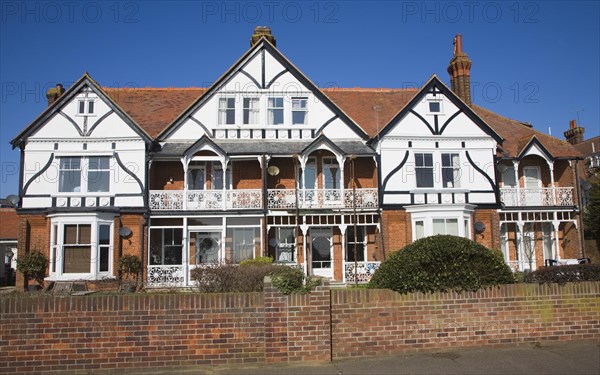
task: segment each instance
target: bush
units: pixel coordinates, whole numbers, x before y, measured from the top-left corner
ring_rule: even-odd
[[[560,266],[544,267],[530,273],[525,276],[525,282],[530,283],[537,283],[541,284],[546,283],[556,283],[563,284],[568,282],[585,281],[600,281],[600,265],[596,264],[579,264],[575,265],[564,265]]]
[[[307,285],[304,285],[304,273],[299,269],[290,267],[285,265],[263,262],[250,262],[240,266],[229,263],[224,263],[201,267],[199,267],[191,271],[191,277],[195,282],[199,292],[206,293],[249,292],[259,292],[264,290],[264,280],[265,276],[271,276],[273,284],[276,287],[284,294],[301,293],[309,292],[313,288],[317,282],[310,277],[307,281]]]
[[[240,262],[240,266],[252,265],[256,265],[269,264],[273,263],[273,258],[269,256],[262,256],[258,257],[249,259],[246,259]]]
[[[141,262],[138,256],[132,255],[124,255],[119,259],[118,264],[118,271],[122,274],[126,275],[126,277],[136,277],[141,269]]]
[[[38,251],[32,251],[27,253],[23,256],[17,259],[17,270],[25,275],[26,277],[34,279],[39,285],[43,285],[46,274],[46,269],[49,263],[49,261],[45,254]]]
[[[395,290],[401,293],[446,291],[450,290],[461,291],[465,290],[472,291],[496,285],[514,283],[514,278],[510,269],[505,263],[502,255],[499,251],[488,249],[482,245],[468,239],[447,235],[437,235],[421,239],[392,254],[380,267],[375,273],[369,284],[369,288],[383,288]]]

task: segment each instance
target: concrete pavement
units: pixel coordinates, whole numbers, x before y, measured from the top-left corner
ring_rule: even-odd
[[[476,348],[425,352],[375,358],[345,360],[321,363],[270,365],[220,366],[215,367],[201,366],[174,369],[127,371],[127,373],[152,374],[247,375],[303,375],[307,374],[340,375],[389,374],[399,375],[404,374],[549,374],[567,374],[572,375],[583,374],[600,375],[600,342],[581,341],[583,342],[557,342],[537,344],[525,344],[511,347],[493,348]]]

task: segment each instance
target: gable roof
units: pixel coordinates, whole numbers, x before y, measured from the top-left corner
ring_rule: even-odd
[[[208,90],[203,88],[104,88],[105,92],[143,128],[154,138],[184,110]],[[413,99],[420,90],[412,89],[372,88],[327,88],[320,90],[366,131],[369,136],[373,137],[404,107]],[[513,158],[519,155],[534,134],[554,158],[584,158],[578,148],[591,147],[591,143],[584,143],[574,146],[565,141],[538,131],[524,123],[502,116],[477,105],[470,105],[471,110],[491,128],[504,139],[500,147],[499,157]],[[596,150],[600,151],[600,137],[590,139],[597,142]]]
[[[508,158],[514,158],[518,156],[527,145],[530,137],[535,135],[538,140],[554,158],[571,159],[580,159],[583,157],[579,151],[566,141],[557,138],[540,132],[528,125],[523,123],[500,115],[476,105],[470,106],[488,125],[496,130],[505,140],[501,146],[501,157]]]
[[[116,114],[149,144],[152,142],[152,137],[139,125],[118,105],[106,93],[91,77],[86,71],[79,80],[78,80],[68,89],[54,102],[50,105],[29,125],[14,138],[10,143],[15,148],[22,144],[28,136],[32,134],[61,109],[64,104],[72,99],[83,87],[87,86],[91,88]]]
[[[339,117],[365,141],[368,137],[366,132],[342,110],[337,106],[308,78],[275,47],[264,37],[263,37],[254,45],[218,79],[211,85],[209,89],[200,96],[193,102],[166,128],[157,135],[157,138],[162,139],[172,131],[209,99],[231,78],[238,69],[242,69],[248,61],[248,58],[257,51],[263,50],[269,53],[293,76],[299,81],[309,90],[327,107]],[[255,83],[265,89],[268,82]]]
[[[547,159],[552,160],[555,158],[538,139],[535,134],[525,139],[521,140],[519,143],[519,148],[520,150],[517,156],[518,159],[521,159],[526,156],[528,150],[536,146],[538,147],[541,152],[545,155]]]
[[[504,140],[494,129],[490,127],[464,102],[453,92],[434,74],[430,78],[423,86],[397,113],[376,136],[377,137],[383,136],[393,128],[401,118],[411,111],[413,106],[417,104],[426,94],[433,92],[434,96],[437,91],[442,94],[455,105],[460,109],[458,113],[462,112],[481,128],[486,133],[496,140],[499,144]],[[436,126],[435,134],[439,134],[437,128]],[[444,127],[442,127],[442,132]]]

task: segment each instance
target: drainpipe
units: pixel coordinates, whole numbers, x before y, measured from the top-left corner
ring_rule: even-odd
[[[577,205],[579,206],[578,213],[579,238],[580,244],[581,254],[582,258],[586,258],[585,247],[584,228],[584,224],[582,219],[583,213],[583,205],[581,193],[581,187],[579,181],[579,173],[578,169],[579,165],[579,160],[575,158],[575,183],[577,198]]]

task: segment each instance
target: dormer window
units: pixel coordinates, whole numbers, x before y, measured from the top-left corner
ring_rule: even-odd
[[[76,112],[80,115],[90,115],[94,114],[95,104],[93,99],[83,99],[78,101],[78,112]]]
[[[224,98],[219,98],[219,116],[218,120],[220,125],[235,125],[235,98],[231,97]]]
[[[284,124],[284,101],[283,97],[268,97],[268,106],[267,110],[268,118],[268,125],[280,125]]]

